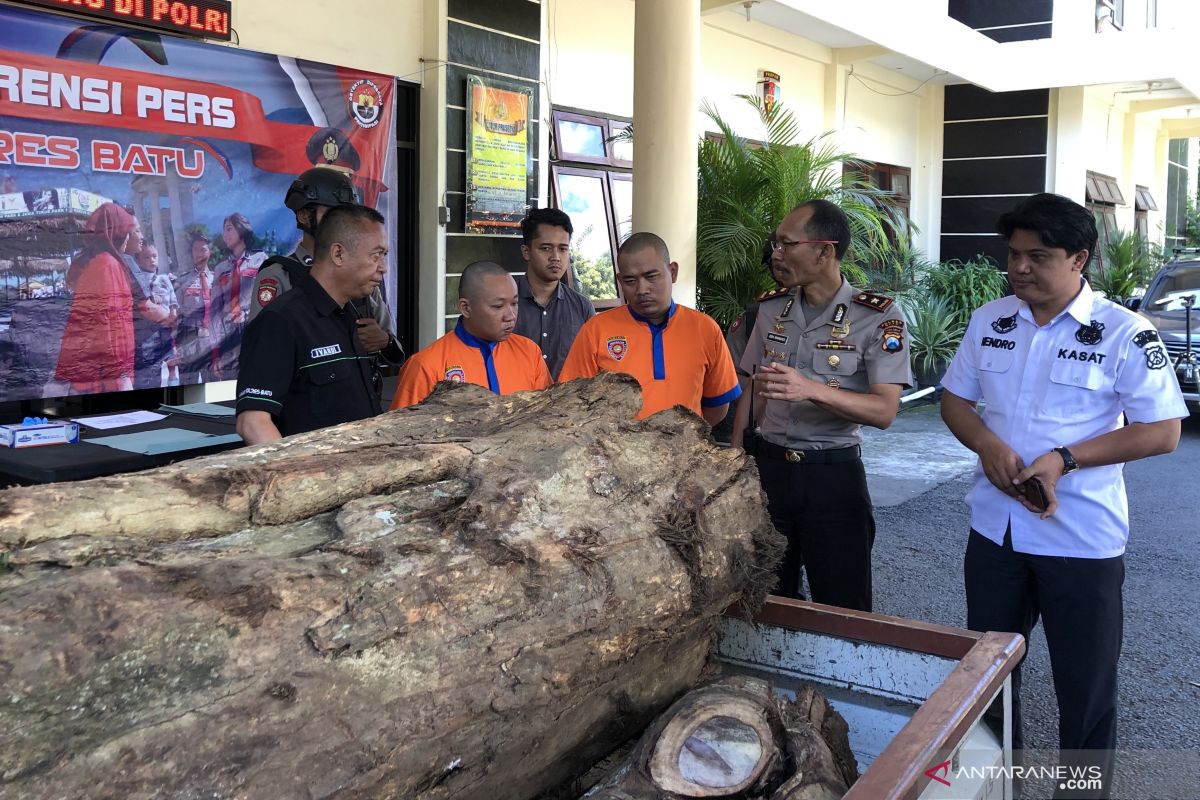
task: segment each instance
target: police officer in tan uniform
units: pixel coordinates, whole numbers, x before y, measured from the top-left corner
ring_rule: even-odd
[[[799,597],[801,568],[807,571],[813,601],[867,611],[871,610],[871,554],[875,524],[861,456],[861,425],[887,429],[898,411],[900,391],[912,383],[904,322],[889,298],[857,290],[843,279],[839,265],[850,243],[850,224],[841,209],[829,201],[817,200],[800,205],[783,219],[776,231],[772,269],[784,288],[763,300],[740,367],[753,375],[755,412],[762,417],[755,453],[772,521],[790,541],[779,574],[778,594]],[[749,400],[745,395],[739,405],[739,419],[746,419]],[[734,444],[741,444],[741,430],[736,430]]]

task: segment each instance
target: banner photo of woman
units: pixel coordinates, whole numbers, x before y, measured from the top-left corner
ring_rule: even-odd
[[[98,26],[51,14],[0,5],[0,402],[236,379],[241,341],[257,270],[271,255],[291,253],[302,235],[282,199],[295,176],[317,165],[349,174],[364,203],[381,211],[394,231],[395,131],[392,77],[106,25]],[[394,309],[395,271],[391,264],[383,290]]]

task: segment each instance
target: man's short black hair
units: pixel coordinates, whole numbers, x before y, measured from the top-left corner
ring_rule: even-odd
[[[531,246],[540,225],[563,228],[569,235],[573,235],[573,227],[569,215],[559,209],[549,208],[535,208],[529,212],[520,224],[523,242],[525,246]]]
[[[352,250],[357,250],[359,237],[367,223],[386,225],[385,218],[376,210],[367,206],[357,205],[342,205],[328,208],[316,230],[316,245],[315,256],[327,255],[333,243],[340,243]]]
[[[799,204],[793,209],[793,213],[806,208],[811,209],[811,215],[807,221],[805,228],[808,236],[815,240],[836,242],[835,253],[839,261],[845,256],[851,241],[851,232],[849,219],[839,206],[829,200],[815,199]]]
[[[1027,198],[1019,203],[1011,210],[1001,215],[997,224],[997,230],[1007,241],[1018,228],[1037,233],[1046,247],[1064,249],[1070,256],[1082,250],[1088,250],[1088,259],[1084,266],[1085,270],[1095,253],[1098,240],[1098,232],[1094,216],[1087,208],[1063,196],[1049,193],[1040,193]]]

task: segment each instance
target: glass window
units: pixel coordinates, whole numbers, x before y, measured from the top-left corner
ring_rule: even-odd
[[[616,238],[618,245],[626,240],[632,232],[632,176],[628,175],[609,173],[610,189],[616,233]]]
[[[626,122],[610,121],[610,144],[612,160],[615,164],[628,166],[633,164],[633,141],[626,132],[632,127]]]
[[[603,128],[597,125],[570,120],[559,120],[559,147],[560,157],[579,156],[579,155],[596,158],[605,158],[605,153]]]
[[[608,204],[604,172],[597,170],[582,170],[556,166],[554,172],[557,206],[571,217],[574,230],[571,242],[572,272],[573,282],[577,289],[593,300],[615,300],[618,296],[615,280],[612,241],[610,237]]]

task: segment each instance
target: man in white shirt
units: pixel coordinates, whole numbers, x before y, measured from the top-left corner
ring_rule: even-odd
[[[1091,212],[1064,197],[1042,193],[1027,199],[999,219],[999,232],[1009,241],[1008,276],[1014,295],[988,303],[975,312],[943,383],[942,418],[960,441],[980,456],[968,502],[972,528],[963,564],[970,629],[1018,632],[1027,637],[1041,616],[1050,654],[1059,712],[1061,761],[1091,768],[1086,777],[1103,777],[1103,790],[1075,794],[1061,789],[1054,797],[1108,797],[1116,745],[1117,669],[1123,627],[1122,590],[1129,515],[1122,474],[1124,462],[1173,451],[1180,437],[1180,419],[1188,414],[1164,347],[1150,322],[1093,293],[1083,276],[1099,238]],[[1014,673],[1014,749],[1021,749],[1019,671]]]

